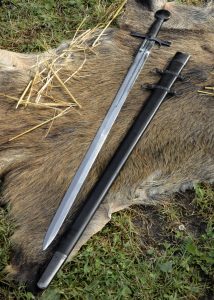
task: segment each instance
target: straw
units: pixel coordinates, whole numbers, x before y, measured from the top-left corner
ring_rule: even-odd
[[[199,91],[197,92],[205,95],[214,96],[214,92],[208,92],[207,90],[214,91],[214,87],[208,86],[203,88],[206,90],[197,90]]]
[[[30,80],[30,81],[25,89],[17,103],[16,107],[17,109],[19,105],[22,101],[28,90],[31,85],[33,80]]]
[[[81,71],[86,64],[88,55],[92,53],[96,55],[96,46],[103,35],[112,22],[120,13],[127,1],[123,0],[122,2],[116,10],[114,8],[115,4],[110,6],[105,15],[105,21],[91,29],[85,30],[82,33],[82,28],[87,18],[86,16],[79,25],[67,47],[59,53],[56,51],[47,51],[44,56],[37,56],[37,63],[31,67],[34,77],[29,82],[20,97],[20,99],[11,95],[1,94],[7,98],[16,102],[16,108],[23,104],[25,108],[30,107],[46,109],[54,109],[54,117],[47,120],[8,140],[12,141],[50,122],[52,122],[46,135],[49,133],[50,129],[53,125],[54,120],[64,115],[71,107],[81,116],[80,109],[82,108],[82,104],[74,96],[72,90],[67,84],[73,77],[83,78],[90,75],[81,75]],[[72,53],[79,53],[83,55],[83,59],[79,65],[75,68],[74,68],[71,62],[69,62]],[[55,98],[55,88],[58,88],[57,93],[61,90],[63,96],[63,90],[70,98],[65,100]],[[63,78],[60,78],[61,74],[63,74]],[[58,110],[59,114],[55,115]],[[91,40],[95,41],[91,44]],[[67,73],[69,74],[65,79]],[[58,85],[55,84],[57,80]]]
[[[66,91],[73,101],[81,108],[82,108],[82,105],[80,104],[79,103],[71,93],[69,90],[57,74],[52,68],[50,65],[50,68],[55,77]]]
[[[92,46],[94,47],[97,43],[100,38],[103,34],[113,21],[120,13],[125,5],[127,1],[128,0],[124,0],[120,6],[116,11],[111,19],[106,25],[98,36],[96,40],[94,41]]]
[[[21,137],[24,135],[26,135],[26,134],[31,132],[36,129],[37,129],[42,126],[43,126],[56,119],[67,113],[70,108],[69,106],[68,108],[62,111],[62,112],[55,116],[35,126],[23,132],[12,138],[11,138],[8,140],[9,142]]]

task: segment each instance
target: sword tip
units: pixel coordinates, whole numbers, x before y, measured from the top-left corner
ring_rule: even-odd
[[[49,246],[49,244],[48,243],[44,241],[42,246],[42,250],[45,251]]]
[[[48,248],[54,239],[54,236],[52,236],[48,235],[48,232],[47,232],[43,242],[42,249],[44,251]]]
[[[58,232],[62,223],[61,219],[56,221],[55,223],[55,219],[53,219],[50,225],[49,226],[49,227],[44,238],[42,248],[43,251],[47,249],[51,244],[54,240],[57,235]],[[60,223],[58,222],[61,221]]]

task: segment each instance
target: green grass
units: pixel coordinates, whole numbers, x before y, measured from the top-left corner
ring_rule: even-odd
[[[60,294],[63,299],[153,299],[197,299],[205,293],[211,293],[214,267],[214,213],[203,218],[204,226],[200,233],[187,229],[191,222],[186,224],[187,230],[181,231],[177,225],[172,229],[170,211],[160,208],[142,208],[140,214],[138,209],[120,213],[113,217],[112,223],[107,226],[87,244],[73,262],[67,265],[64,270],[59,273],[57,278],[48,291],[43,295],[45,300],[51,292],[51,299],[55,295],[57,300]],[[203,211],[203,199],[214,208],[213,199],[213,192],[209,189],[203,190],[204,196],[198,205],[198,197],[189,203],[197,218],[202,218]],[[153,223],[150,233],[140,232],[133,224],[134,219],[134,223],[145,222]],[[181,206],[174,203],[170,205],[177,213],[181,223],[187,217],[179,213]],[[162,218],[162,225],[157,232],[158,221],[156,215]]]
[[[195,194],[191,193],[185,196],[180,196],[174,201],[159,207],[151,207],[137,208],[116,214],[105,228],[85,245],[74,260],[66,265],[53,282],[48,290],[41,296],[39,300],[72,299],[102,299],[106,300],[127,299],[161,299],[179,300],[184,299],[191,300],[199,299],[204,295],[212,296],[214,281],[214,192],[210,187],[196,186]],[[72,38],[74,30],[87,14],[87,18],[83,28],[93,27],[96,23],[102,23],[106,18],[106,11],[109,6],[117,1],[80,0],[42,1],[13,0],[14,5],[10,9],[6,5],[0,8],[1,40],[1,47],[10,50],[23,52],[42,51],[50,47],[56,47],[61,41]],[[8,281],[2,271],[9,261],[10,245],[9,239],[14,229],[12,221],[8,219],[7,210],[0,208],[0,300],[15,300],[36,299],[31,293],[25,291],[24,287]]]
[[[88,0],[64,0],[60,1],[50,0],[12,0],[13,4],[11,8],[7,5],[3,5],[0,9],[1,29],[0,35],[1,39],[1,47],[10,50],[24,52],[32,52],[43,51],[47,49],[47,47],[54,47],[64,40],[71,38],[75,30],[84,18],[86,19],[83,25],[82,29],[87,29],[105,21],[109,11],[112,7],[116,7],[120,0]]]
[[[213,291],[214,249],[214,193],[211,188],[197,186],[195,195],[192,194],[178,199],[163,206],[155,207],[139,207],[114,215],[112,221],[98,234],[93,237],[82,249],[74,260],[66,265],[59,273],[49,288],[39,299],[43,300],[68,299],[143,299],[147,300],[158,299],[199,299],[204,295],[211,295]],[[8,259],[9,247],[8,239],[11,233],[11,226],[7,219],[7,214],[1,209],[0,244],[2,248],[0,253],[1,269],[6,265]],[[22,287],[10,289],[6,284],[0,292],[0,300],[2,295],[3,299],[36,299],[31,293],[26,293]],[[1,274],[0,281],[9,284]]]

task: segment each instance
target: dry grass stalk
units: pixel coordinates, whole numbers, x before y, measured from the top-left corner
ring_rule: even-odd
[[[98,43],[99,40],[106,30],[117,16],[120,14],[125,5],[127,1],[128,0],[124,0],[119,7],[113,14],[112,16],[112,13],[109,17],[110,20],[108,22],[99,35],[93,43],[93,47],[94,46]]]
[[[35,103],[29,102],[28,105],[34,107],[43,108],[48,108],[53,109],[51,108],[57,109],[61,111],[62,110],[57,108],[59,107],[63,107],[61,108],[68,107],[72,107],[72,104],[69,104],[61,100],[54,100],[58,103],[54,103],[48,102],[49,103],[42,102],[44,103]],[[8,99],[13,100],[17,102],[19,101],[19,98],[2,93],[0,93],[0,95],[6,97]],[[23,99],[23,101],[19,104],[25,106],[25,104],[27,100]]]
[[[38,103],[40,99],[41,98],[43,93],[49,85],[53,79],[54,77],[54,75],[51,75],[50,72],[50,70],[48,74],[49,75],[47,75],[45,84],[37,91],[37,96],[35,100],[36,103]],[[57,70],[55,72],[56,75],[60,70],[61,68]]]
[[[51,119],[51,123],[49,127],[45,136],[43,137],[46,138],[47,137],[53,125],[54,121],[54,119],[56,115],[57,110],[55,108],[54,116],[52,120]]]
[[[30,81],[25,89],[17,103],[16,107],[17,109],[19,105],[23,100],[23,99],[28,91],[29,87],[30,88],[33,81],[34,80],[30,80]]]
[[[69,111],[71,107],[68,107],[57,115],[37,125],[25,131],[20,134],[15,136],[16,137],[11,138],[8,140],[9,142],[14,140],[27,134],[28,133],[32,132],[33,130],[38,129],[38,128],[47,124],[64,115]]]
[[[32,81],[32,82],[28,96],[25,102],[25,108],[27,106],[30,101],[32,94],[33,88],[36,81],[37,80],[38,72],[36,72],[36,73],[33,80]]]
[[[82,63],[77,70],[72,73],[64,82],[64,85],[66,83],[78,73],[83,67],[86,62],[86,54],[84,51],[84,59]]]
[[[214,91],[214,87],[213,87],[208,86],[204,88],[205,90],[198,90],[198,93],[204,94],[205,95],[214,96],[214,92],[208,92],[207,90]]]

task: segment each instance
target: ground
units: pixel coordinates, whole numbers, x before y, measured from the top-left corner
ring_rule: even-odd
[[[84,246],[75,259],[60,271],[48,290],[38,300],[75,299],[142,299],[146,300],[161,299],[179,300],[184,299],[192,300],[199,299],[214,299],[214,196],[213,187],[199,185],[192,191],[178,195],[173,199],[168,199],[164,205],[155,207],[135,207],[114,215],[111,222],[100,233],[96,235]],[[27,52],[43,51],[50,47],[54,47],[62,41],[70,38],[85,14],[88,16],[84,24],[83,29],[95,24],[105,22],[107,7],[111,11],[112,5],[116,5],[121,1],[77,0],[63,0],[59,1],[49,0],[44,1],[40,0],[14,0],[12,1],[2,1],[4,5],[0,7],[1,25],[1,48],[14,51]],[[19,286],[8,281],[2,271],[9,260],[10,252],[9,238],[14,230],[14,226],[8,215],[9,207],[0,208],[0,298],[5,300],[36,299],[33,295],[25,290],[24,286]]]

